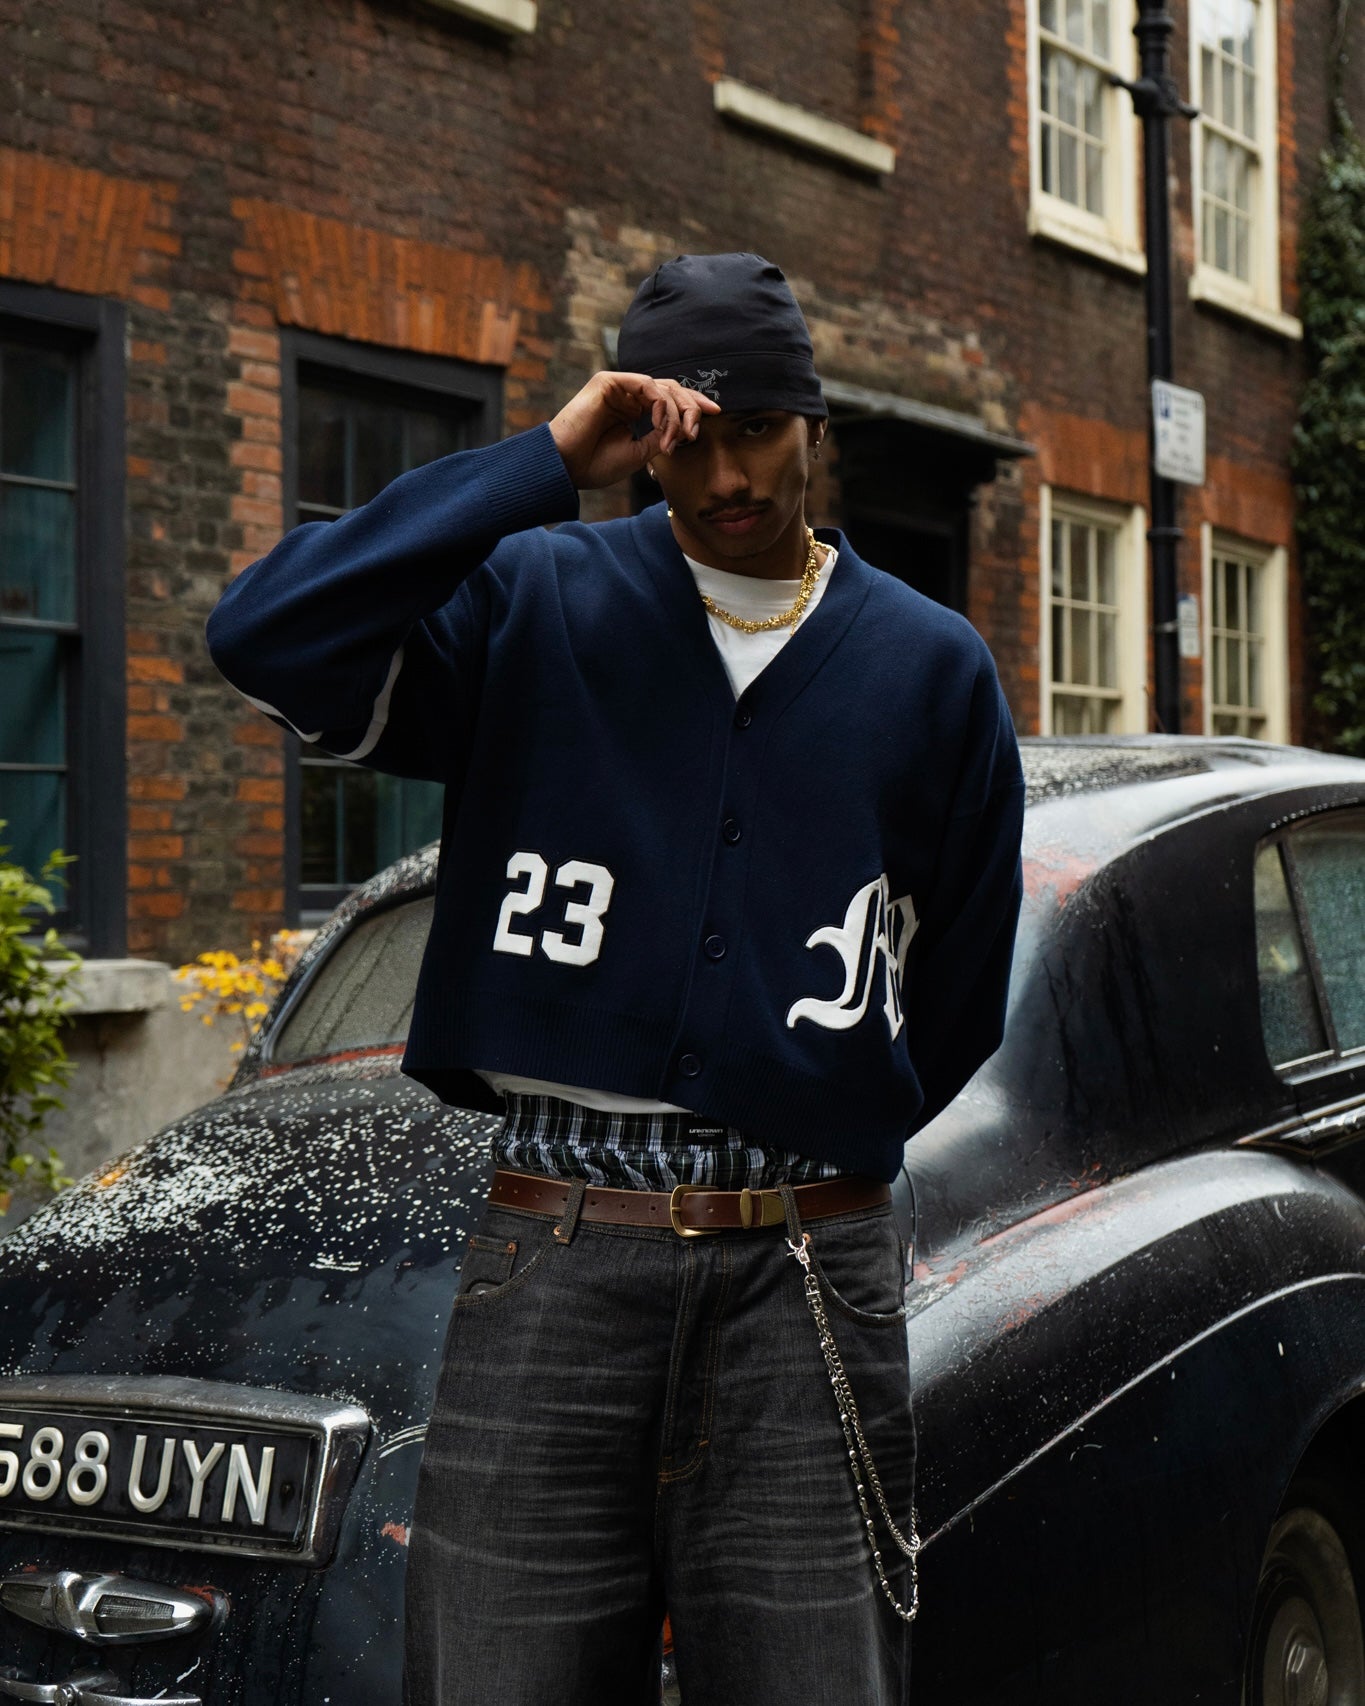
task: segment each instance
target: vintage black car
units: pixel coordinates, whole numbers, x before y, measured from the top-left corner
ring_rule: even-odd
[[[1365,764],[1243,740],[1030,741],[1025,903],[1006,1044],[952,1107],[910,1143],[895,1206],[913,1246],[908,1328],[918,1397],[922,1605],[914,1643],[917,1706],[1345,1706],[1365,1699],[1360,1606],[1365,1584]],[[463,1244],[483,1192],[489,1119],[445,1108],[397,1072],[436,867],[432,849],[393,866],[342,907],[313,943],[227,1093],[58,1199],[0,1244],[0,1700],[397,1706],[405,1545],[423,1433]]]

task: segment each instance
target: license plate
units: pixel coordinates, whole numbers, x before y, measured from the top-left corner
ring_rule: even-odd
[[[302,1563],[326,1562],[370,1424],[359,1408],[310,1397],[189,1380],[55,1376],[34,1380],[0,1380],[0,1527],[26,1527],[135,1538],[147,1543],[285,1556]]]

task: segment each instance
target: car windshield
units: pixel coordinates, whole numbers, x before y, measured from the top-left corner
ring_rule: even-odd
[[[311,979],[272,1047],[270,1058],[275,1063],[288,1063],[349,1051],[400,1045],[406,1040],[412,1012],[420,960],[431,925],[434,900],[429,896],[388,908],[365,919],[345,935]]]

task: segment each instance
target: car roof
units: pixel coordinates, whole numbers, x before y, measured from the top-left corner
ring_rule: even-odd
[[[1152,735],[1025,737],[1019,742],[1029,807],[1024,854],[1043,848],[1070,847],[1098,864],[1135,840],[1213,807],[1274,792],[1342,783],[1365,791],[1365,760],[1239,737],[1206,737]]]

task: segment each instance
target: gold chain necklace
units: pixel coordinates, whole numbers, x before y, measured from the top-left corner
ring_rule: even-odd
[[[812,595],[820,570],[816,541],[812,530],[807,526],[807,556],[796,600],[787,611],[765,619],[757,620],[742,618],[722,608],[706,594],[701,594],[701,601],[708,612],[733,628],[749,634],[777,629],[795,624],[800,618]]]

